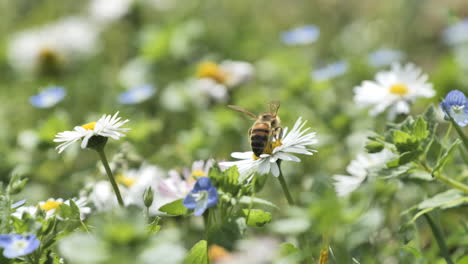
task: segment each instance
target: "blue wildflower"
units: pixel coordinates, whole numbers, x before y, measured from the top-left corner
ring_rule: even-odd
[[[36,95],[30,97],[30,104],[38,108],[49,108],[55,105],[61,101],[62,101],[65,96],[66,93],[64,88],[59,86],[50,86]]]
[[[373,66],[375,67],[379,67],[391,65],[392,63],[401,61],[405,56],[401,51],[390,49],[380,49],[370,53],[367,57],[368,63]]]
[[[186,208],[195,210],[194,214],[197,216],[201,216],[207,208],[215,206],[218,200],[218,196],[217,189],[212,185],[211,180],[207,177],[202,177],[198,179],[190,193],[184,198],[183,204]]]
[[[312,71],[311,76],[314,80],[319,81],[324,81],[332,79],[342,75],[346,73],[348,69],[348,63],[344,61],[340,61],[333,63],[329,64],[322,68],[317,69]]]
[[[444,100],[440,103],[440,107],[441,107],[447,119],[448,117],[447,111],[457,124],[462,127],[466,126],[468,123],[468,101],[465,95],[461,91],[457,90],[451,90],[446,96]]]
[[[122,93],[119,96],[118,101],[123,104],[137,104],[142,102],[148,99],[155,94],[155,89],[153,85],[149,84],[144,84],[146,85],[139,86]]]
[[[300,27],[281,33],[281,39],[284,44],[289,45],[304,45],[309,44],[315,42],[318,38],[320,34],[320,30],[317,26],[313,25],[307,25]]]
[[[11,259],[29,254],[38,248],[40,244],[40,242],[35,235],[24,236],[16,234],[0,234],[0,248],[4,248],[3,255],[7,258]]]

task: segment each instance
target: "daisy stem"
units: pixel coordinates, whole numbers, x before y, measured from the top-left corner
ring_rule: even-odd
[[[441,253],[445,259],[447,263],[448,264],[454,264],[450,256],[443,236],[441,231],[436,224],[428,214],[426,213],[424,216],[429,225],[431,229],[435,239],[440,249]]]
[[[289,205],[291,205],[291,206],[295,205],[294,201],[290,193],[283,175],[280,164],[280,163],[279,159],[277,162],[279,169],[279,174],[278,178],[281,185],[283,191],[285,195]]]
[[[100,149],[96,149],[96,150],[98,153],[105,168],[105,169],[114,191],[120,206],[123,207],[124,207],[124,203],[117,184],[111,170],[104,151],[104,148],[98,148]]]

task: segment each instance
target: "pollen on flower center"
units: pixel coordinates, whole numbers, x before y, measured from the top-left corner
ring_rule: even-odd
[[[391,86],[389,90],[390,90],[390,93],[402,96],[407,94],[409,90],[407,86],[403,84],[395,84]]]
[[[87,130],[94,130],[96,123],[97,122],[92,122],[85,124],[81,126],[83,128]]]
[[[214,80],[219,83],[225,83],[227,78],[227,74],[223,71],[220,68],[218,64],[211,62],[203,62],[198,66],[197,73],[197,77],[200,78],[210,78]]]
[[[126,185],[124,186],[130,187],[135,184],[136,180],[137,179],[133,178],[127,177],[121,174],[120,174],[116,176],[116,181],[121,184]]]
[[[62,203],[63,202],[59,202],[50,200],[50,201],[45,202],[42,206],[41,204],[41,209],[47,211],[54,210],[52,209],[57,209]]]
[[[282,145],[281,140],[278,140],[272,143],[272,150],[273,150],[278,147]]]
[[[192,176],[197,177],[206,177],[207,175],[201,170],[195,170],[193,171],[192,172]]]

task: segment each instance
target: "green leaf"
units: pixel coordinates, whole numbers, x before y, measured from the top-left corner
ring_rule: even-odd
[[[434,179],[430,173],[426,171],[422,170],[414,170],[409,174],[409,178],[412,179],[422,180],[427,181],[433,181]]]
[[[413,151],[418,148],[418,144],[419,145],[417,140],[413,139],[411,135],[405,132],[399,130],[395,130],[393,134],[393,140],[396,147],[399,153],[403,153]]]
[[[432,208],[439,207],[443,209],[447,208],[451,208],[459,205],[464,202],[468,202],[468,196],[463,196],[461,192],[457,190],[452,189],[442,193],[440,193],[436,195],[431,198],[425,200],[418,205],[418,208],[421,209]]]
[[[186,214],[188,210],[183,204],[183,199],[180,199],[164,205],[158,210],[160,211],[168,214],[177,216],[180,215],[184,215]]]
[[[418,141],[420,141],[428,137],[429,136],[429,132],[427,129],[427,124],[425,120],[421,117],[417,117],[419,118],[417,119],[413,129],[413,134],[414,138]]]
[[[208,249],[207,250],[208,245],[206,240],[202,240],[198,242],[198,243],[194,245],[188,254],[183,263],[186,264],[208,264],[208,257],[207,253]]]
[[[160,217],[156,217],[153,221],[154,222],[149,223],[147,227],[148,232],[154,234],[158,232],[160,230],[161,226],[159,224]]]
[[[384,146],[384,144],[380,142],[376,141],[368,141],[365,147],[368,153],[377,153],[383,150]]]
[[[263,226],[267,223],[271,222],[272,217],[271,213],[262,211],[263,210],[254,209],[248,210],[250,209],[242,209],[243,213],[247,219],[247,225],[250,226],[262,227]]]
[[[280,247],[279,252],[280,250],[280,255],[284,257],[287,256],[298,254],[300,253],[300,251],[297,247],[290,243],[283,243],[285,244],[281,244]]]

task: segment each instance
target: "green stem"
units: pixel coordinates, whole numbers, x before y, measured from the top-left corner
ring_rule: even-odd
[[[435,238],[440,249],[440,251],[443,256],[448,264],[454,264],[454,262],[452,261],[448,252],[447,246],[444,239],[441,231],[440,230],[428,214],[424,214],[425,218],[429,225],[433,233],[434,237]]]
[[[98,153],[105,168],[105,169],[114,191],[120,206],[123,207],[124,207],[124,203],[120,193],[119,189],[112,172],[111,170],[108,162],[103,148],[99,148],[101,149],[96,149],[96,150]]]
[[[443,182],[451,186],[464,192],[464,193],[468,193],[468,186],[462,183],[447,177],[439,173],[433,173],[434,177],[442,182]]]
[[[283,191],[285,195],[289,205],[293,206],[294,205],[295,205],[294,201],[290,193],[283,175],[282,172],[280,164],[280,161],[277,161],[277,162],[279,169],[279,173],[280,173],[278,177],[280,183]]]

